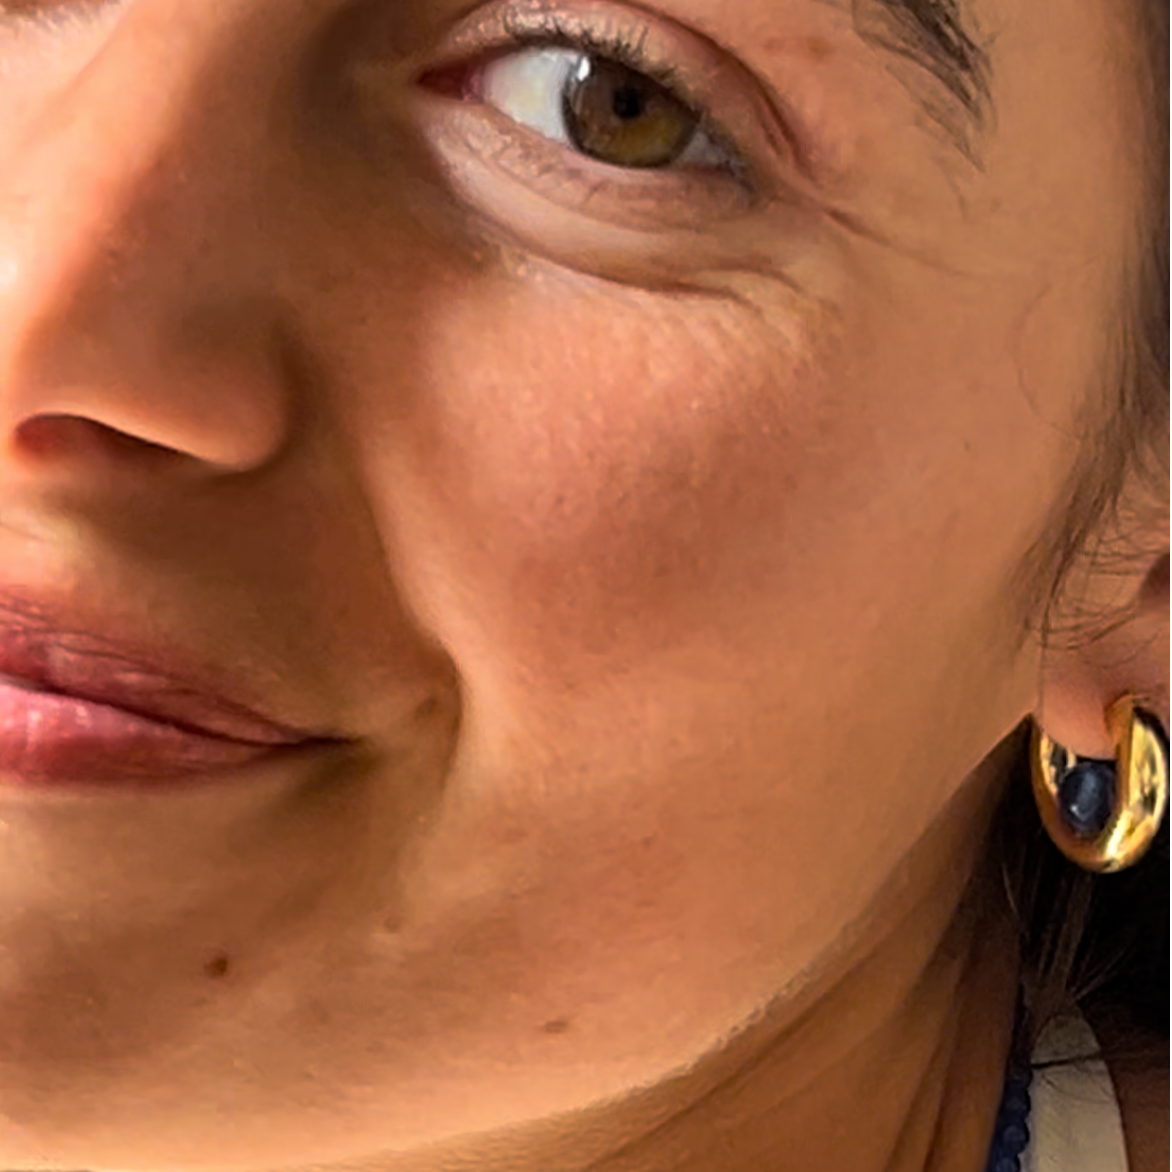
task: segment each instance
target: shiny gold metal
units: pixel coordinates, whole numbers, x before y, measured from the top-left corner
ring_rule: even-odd
[[[1051,839],[1066,857],[1089,871],[1114,872],[1138,862],[1158,832],[1168,799],[1168,757],[1158,720],[1135,705],[1133,696],[1125,695],[1108,708],[1105,721],[1115,743],[1116,788],[1112,815],[1102,833],[1092,838],[1080,838],[1065,824],[1059,811],[1059,786],[1066,770],[1076,765],[1078,757],[1045,735],[1034,721],[1030,748],[1033,788],[1042,821]]]

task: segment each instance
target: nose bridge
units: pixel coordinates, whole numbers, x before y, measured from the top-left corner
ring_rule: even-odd
[[[258,140],[261,103],[248,100],[260,61],[247,71],[222,14],[234,0],[206,6],[149,1],[128,8],[100,35],[86,61],[25,105],[32,111],[13,136],[0,141],[0,431],[8,432],[30,413],[82,414],[121,429],[116,387],[127,388],[139,414],[145,388],[167,382],[161,370],[184,338],[192,338],[192,317],[240,328],[239,306],[255,305],[266,281],[258,269],[265,252],[256,226],[245,222],[256,214],[254,178],[261,164]],[[168,438],[142,434],[152,423],[133,419],[126,429],[163,444]],[[107,394],[104,407],[74,400]],[[165,415],[168,406],[159,399],[150,408]],[[233,84],[216,86],[229,73]],[[235,411],[248,411],[238,396]]]
[[[220,38],[190,21],[169,36],[148,2],[137,12],[133,7],[96,46],[90,59],[61,85],[46,94],[0,164],[0,267],[5,279],[3,291],[17,292],[26,307],[39,291],[70,290],[68,298],[80,312],[87,287],[126,294],[138,286],[154,300],[167,276],[190,287],[199,269],[218,260],[208,241],[229,229],[226,203],[247,206],[241,189],[247,182],[246,99],[230,118],[214,99],[215,71],[224,64],[214,51]],[[154,264],[158,252],[169,255],[169,266]]]

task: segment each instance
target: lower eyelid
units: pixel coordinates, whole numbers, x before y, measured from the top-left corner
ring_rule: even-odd
[[[537,204],[559,209],[560,214],[579,215],[637,232],[690,231],[732,218],[742,218],[760,204],[758,192],[714,170],[692,167],[651,173],[600,164],[521,126],[492,107],[480,112],[471,104],[447,105],[448,113],[429,104],[419,112],[423,122],[434,127],[429,136],[457,167],[451,176],[467,176],[455,185],[471,195],[473,191],[495,191],[494,201],[511,208],[513,201],[499,183],[518,184],[531,193]]]

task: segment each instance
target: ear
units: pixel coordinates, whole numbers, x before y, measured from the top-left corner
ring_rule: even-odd
[[[1054,616],[1055,635],[1043,652],[1039,693],[1034,718],[1048,736],[1080,756],[1110,759],[1115,750],[1105,722],[1105,710],[1125,692],[1161,720],[1166,734],[1169,729],[1169,553],[1165,526],[1162,552],[1126,572],[1117,567],[1089,571],[1079,584],[1065,594]]]

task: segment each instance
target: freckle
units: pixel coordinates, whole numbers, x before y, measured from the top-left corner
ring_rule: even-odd
[[[204,964],[204,974],[210,978],[217,979],[226,976],[230,967],[230,959],[227,954],[219,953]]]
[[[570,1022],[566,1019],[555,1019],[546,1022],[542,1027],[545,1033],[552,1035],[558,1035],[566,1033],[570,1028]]]

